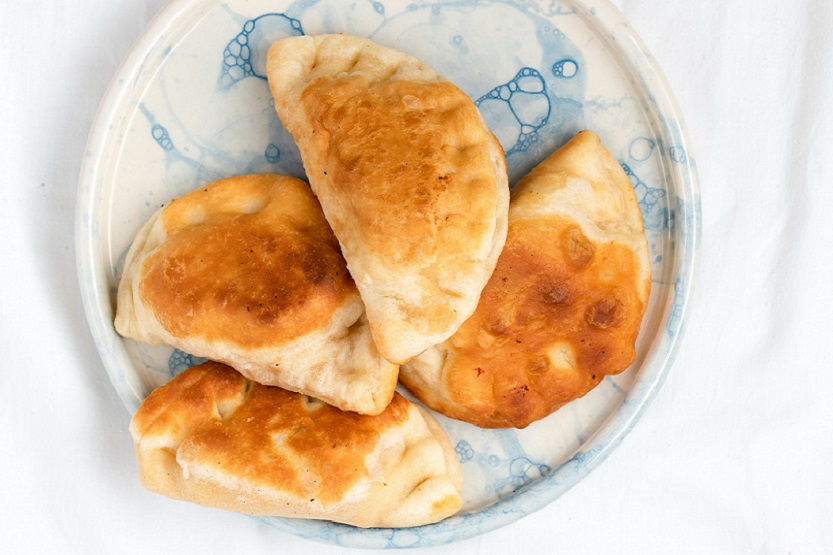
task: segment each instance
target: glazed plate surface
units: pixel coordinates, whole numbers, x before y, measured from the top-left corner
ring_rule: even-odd
[[[346,546],[407,547],[440,544],[466,538],[506,525],[552,502],[599,464],[632,428],[671,368],[691,296],[700,222],[696,173],[676,103],[652,57],[620,13],[605,0],[424,2],[392,0],[174,0],[154,19],[124,62],[103,101],[88,144],[78,192],[77,221],[78,272],[85,308],[100,355],[115,387],[131,413],[153,389],[200,360],[180,351],[143,345],[121,338],[113,328],[116,291],[125,255],[136,232],[157,209],[174,198],[221,177],[251,173],[280,173],[305,178],[297,147],[276,116],[265,77],[265,54],[272,41],[289,36],[340,32],[364,36],[422,59],[463,89],[473,99],[506,152],[511,184],[581,129],[593,129],[625,169],[639,201],[650,246],[653,275],[651,298],[639,339],[635,364],[623,374],[607,378],[585,397],[523,430],[484,430],[439,416],[455,447],[464,472],[464,508],[460,514],[438,524],[404,530],[362,529],[326,522],[263,517],[267,524],[298,536]]]

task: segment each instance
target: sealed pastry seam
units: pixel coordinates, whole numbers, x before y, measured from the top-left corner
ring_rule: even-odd
[[[343,35],[322,35],[279,40],[269,50],[267,71],[278,115],[298,144],[310,182],[335,233],[366,306],[371,330],[382,355],[399,364],[448,337],[473,310],[505,240],[508,203],[508,179],[502,150],[469,97],[422,62],[359,37]]]
[[[368,414],[379,414],[392,398],[399,367],[384,360],[373,342],[364,307],[319,205],[305,183],[285,176],[240,176],[215,182],[175,200],[154,215],[141,229],[128,253],[119,288],[115,325],[119,334],[150,344],[165,344],[194,355],[230,364],[252,380],[308,394],[341,408]]]
[[[461,505],[461,470],[449,440],[430,415],[397,395],[387,410],[376,417],[346,413],[319,402],[310,408],[302,395],[245,381],[237,372],[218,363],[207,363],[188,370],[151,394],[134,417],[131,426],[143,484],[152,491],[183,500],[253,514],[327,519],[359,526],[406,527],[436,522],[458,511]],[[219,407],[231,401],[224,410],[226,418],[220,418]],[[316,414],[314,418],[304,416],[310,409]]]
[[[650,260],[639,208],[629,178],[592,132],[580,133],[524,177],[512,192],[508,238],[496,269],[481,296],[476,312],[448,339],[403,366],[399,380],[422,401],[440,413],[484,427],[525,427],[593,389],[606,376],[624,371],[635,358],[635,343],[650,291]]]

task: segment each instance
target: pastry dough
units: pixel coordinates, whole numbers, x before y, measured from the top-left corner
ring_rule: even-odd
[[[621,372],[635,360],[634,345],[648,301],[651,280],[648,246],[637,201],[628,177],[593,132],[583,131],[539,165],[513,189],[506,246],[473,316],[448,340],[432,348],[400,369],[400,381],[428,406],[448,416],[484,427],[524,427],[590,391],[607,375]]]
[[[343,253],[365,303],[372,332],[381,353],[392,362],[401,363],[449,337],[473,311],[505,241],[509,197],[505,158],[500,144],[486,126],[474,103],[463,91],[418,60],[364,38],[342,35],[290,37],[273,43],[268,55],[267,72],[278,115],[298,144],[310,183],[343,249]]]
[[[385,360],[376,349],[364,313],[364,306],[340,252],[338,244],[307,184],[294,178],[274,175],[252,175],[219,180],[173,201],[151,218],[138,234],[127,256],[118,292],[116,329],[124,336],[152,344],[167,344],[197,356],[225,362],[255,381],[306,393],[346,410],[378,415],[392,398],[399,368]]]
[[[373,416],[344,412],[303,395],[252,382],[226,365],[210,362],[187,370],[149,395],[133,418],[129,429],[133,436],[141,481],[150,490],[173,498],[250,514],[333,520],[362,527],[410,527],[436,522],[454,513],[461,507],[461,469],[450,441],[430,415],[397,394],[383,413]]]

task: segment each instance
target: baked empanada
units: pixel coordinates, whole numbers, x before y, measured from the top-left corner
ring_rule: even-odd
[[[134,440],[141,481],[150,490],[173,498],[250,514],[323,519],[365,527],[411,527],[435,522],[453,514],[461,507],[461,468],[449,439],[431,416],[396,393],[388,407],[379,415],[371,416],[342,411],[301,394],[252,382],[226,365],[210,362],[187,370],[149,395],[132,419],[130,430]]]
[[[400,369],[400,381],[428,406],[448,416],[484,427],[524,427],[590,391],[607,375],[621,372],[634,361],[636,340],[649,297],[651,278],[647,241],[639,208],[629,178],[593,132],[583,131],[535,168],[513,189],[506,246],[473,314],[449,340],[432,348]]]
[[[222,179],[181,197],[156,213],[140,231],[127,255],[119,288],[115,327],[121,335],[152,344],[166,344],[198,356],[227,363],[255,381],[312,395],[340,408],[370,414],[381,413],[394,394],[398,368],[384,359],[376,349],[364,313],[364,306],[317,200],[304,182],[287,176],[252,175]]]
[[[382,355],[399,364],[449,337],[473,311],[505,241],[509,193],[504,153],[469,96],[417,59],[360,37],[341,35],[291,37],[274,42],[268,54],[267,73],[278,116],[297,141],[310,183],[343,249],[343,253],[365,303],[372,334]]]

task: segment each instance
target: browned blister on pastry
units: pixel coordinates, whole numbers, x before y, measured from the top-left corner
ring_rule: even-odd
[[[651,279],[647,242],[637,201],[626,174],[593,133],[585,130],[535,168],[513,189],[509,215],[509,231],[505,249],[472,317],[448,340],[426,351],[401,369],[400,380],[421,400],[440,413],[484,427],[524,427],[590,391],[607,375],[620,373],[634,361],[636,340],[648,300]]]
[[[451,335],[473,311],[505,241],[509,197],[504,153],[468,95],[419,60],[359,37],[340,35],[292,37],[276,42],[269,51],[267,71],[277,113],[298,144],[310,183],[339,241],[364,302],[375,341],[384,356],[400,364]]]
[[[416,526],[435,522],[453,514],[461,507],[461,468],[450,442],[431,415],[396,394],[384,412],[374,416],[345,412],[304,395],[252,382],[226,365],[210,362],[187,370],[149,395],[135,415],[130,426],[135,445],[141,479],[146,488],[169,497],[250,514],[333,520],[362,527],[397,527]]]
[[[348,410],[372,414],[381,412],[393,396],[398,369],[378,354],[364,314],[364,306],[340,252],[339,245],[307,184],[294,178],[274,175],[252,175],[223,179],[176,199],[154,215],[139,233],[128,254],[119,288],[116,328],[122,335],[153,344],[167,344],[197,356],[225,362],[256,381],[306,393]]]

